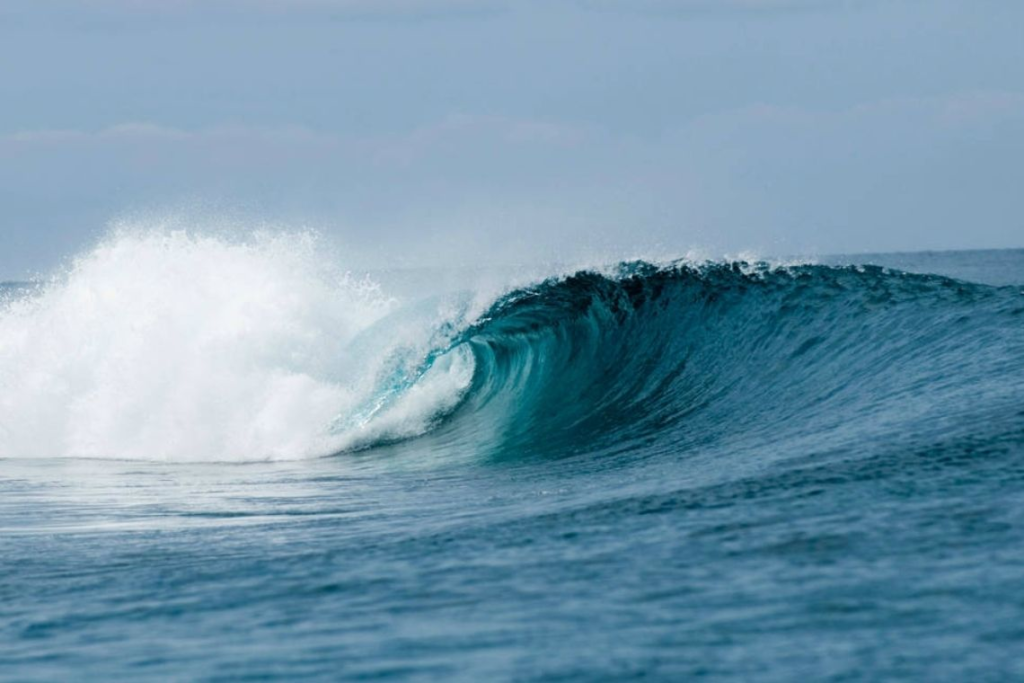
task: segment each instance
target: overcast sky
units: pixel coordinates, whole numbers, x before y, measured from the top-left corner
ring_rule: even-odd
[[[221,220],[316,227],[368,259],[416,262],[573,258],[581,254],[613,255],[754,252],[761,255],[1024,246],[1024,3],[1015,0],[92,0],[3,0],[0,8],[0,280],[48,269],[98,238],[112,220],[152,221],[169,216],[202,229]]]

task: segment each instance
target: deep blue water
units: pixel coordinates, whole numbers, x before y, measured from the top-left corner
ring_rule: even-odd
[[[503,294],[472,324],[447,330],[442,342],[412,361],[395,364],[376,395],[376,410],[413,391],[454,353],[473,358],[472,383],[418,438],[383,437],[352,452],[286,462],[159,462],[66,457],[59,453],[0,452],[0,678],[12,680],[546,680],[884,680],[1024,680],[1024,250],[859,257],[781,269],[737,264],[654,266],[638,263],[547,280]],[[34,416],[2,385],[0,432],[18,433],[10,415]]]

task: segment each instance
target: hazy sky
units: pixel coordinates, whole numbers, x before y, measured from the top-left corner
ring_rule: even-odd
[[[2,0],[0,15],[0,280],[48,268],[97,238],[112,219],[151,221],[163,215],[203,228],[229,216],[240,222],[315,226],[370,260],[392,255],[399,263],[572,257],[578,254],[684,253],[689,250],[778,254],[1024,246],[1024,2],[1015,0],[36,0]]]

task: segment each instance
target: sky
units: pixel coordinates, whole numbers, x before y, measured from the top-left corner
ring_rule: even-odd
[[[407,265],[686,254],[790,255],[1024,246],[1024,2],[1010,0],[159,0],[3,0],[0,8],[0,281],[41,274],[99,239],[113,225],[176,225],[202,230],[224,225],[318,230],[370,265]]]

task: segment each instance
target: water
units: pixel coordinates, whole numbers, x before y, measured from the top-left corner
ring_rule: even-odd
[[[814,265],[635,263],[555,274],[377,274],[382,286],[338,271],[311,238],[279,236],[239,242],[175,233],[114,236],[49,284],[5,288],[0,337],[0,677],[13,680],[94,679],[677,680],[687,678],[858,680],[1010,680],[1024,674],[1024,251],[849,257]]]

